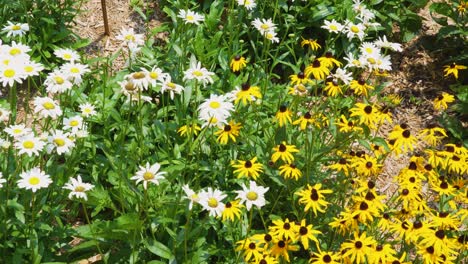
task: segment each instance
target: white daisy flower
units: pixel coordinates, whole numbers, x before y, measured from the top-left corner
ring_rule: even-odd
[[[67,78],[75,84],[77,84],[81,83],[83,74],[90,72],[90,71],[87,65],[82,64],[73,62],[69,62],[61,66],[60,69],[63,72],[70,78]]]
[[[79,105],[79,106],[81,113],[82,116],[86,117],[95,116],[97,113],[95,109],[95,106],[87,102],[85,103]]]
[[[140,183],[138,182],[143,182],[143,186],[145,190],[147,187],[148,182],[155,183],[153,184],[159,185],[159,180],[161,180],[165,178],[162,176],[166,174],[166,172],[159,172],[160,166],[159,162],[152,165],[151,165],[147,162],[145,166],[140,166],[140,170],[137,172],[135,176],[131,177],[132,180],[136,180],[136,184]]]
[[[44,83],[46,87],[46,91],[53,94],[59,93],[63,93],[71,89],[73,85],[73,84],[69,79],[69,75],[63,72],[58,69],[57,69],[50,73],[49,73]]]
[[[44,66],[40,63],[38,63],[33,61],[29,61],[24,64],[24,70],[25,74],[27,77],[34,76],[38,76],[40,72],[44,69]]]
[[[17,150],[19,150],[18,154],[20,154],[20,155],[25,153],[29,156],[35,155],[38,156],[40,151],[44,148],[45,144],[40,138],[33,136],[35,135],[31,133],[19,138],[18,138],[14,145]]]
[[[7,109],[0,107],[0,122],[8,122],[9,118],[11,112]]]
[[[54,51],[54,55],[63,60],[71,62],[80,61],[80,56],[77,51],[67,48],[60,48]]]
[[[321,28],[328,30],[331,33],[338,33],[342,31],[344,27],[343,25],[339,23],[334,19],[331,21],[326,20],[325,19],[324,24]]]
[[[277,37],[277,33],[275,32],[267,32],[265,35],[265,37],[269,40],[274,43],[279,43],[279,38]]]
[[[72,134],[76,134],[83,126],[83,118],[79,115],[74,116],[69,118],[64,118],[63,125],[64,125],[63,129],[65,130],[70,129],[72,133]]]
[[[276,30],[276,26],[272,21],[271,19],[262,19],[256,18],[252,23],[253,26],[263,35],[267,34],[265,33],[273,32]]]
[[[78,199],[83,198],[81,199],[87,200],[87,196],[86,192],[94,188],[94,185],[93,185],[89,183],[84,183],[80,175],[77,175],[77,178],[70,178],[69,182],[64,185],[63,188],[68,190],[72,190],[68,196],[69,200],[73,198],[73,196],[77,198]]]
[[[128,74],[124,77],[124,78],[132,82],[134,86],[141,90],[147,90],[148,87],[150,83],[148,77],[147,79],[147,74],[143,71],[138,71],[140,72],[136,72]]]
[[[190,23],[198,25],[202,22],[204,21],[204,16],[190,10],[179,10],[179,12],[178,17],[183,19],[186,25]]]
[[[20,174],[21,179],[18,182],[18,187],[21,188],[35,192],[39,189],[43,188],[47,188],[52,182],[49,175],[46,174],[37,167],[34,168]]]
[[[347,36],[350,40],[357,37],[358,39],[362,41],[363,40],[365,36],[365,32],[366,28],[362,23],[355,24],[351,22],[348,21],[345,31]]]
[[[17,43],[14,41],[9,45],[5,45],[1,46],[2,51],[1,52],[10,56],[14,58],[22,58],[26,60],[29,60],[30,56],[26,53],[32,50],[31,49],[30,47],[21,43]]]
[[[158,84],[163,82],[165,78],[166,78],[170,75],[168,73],[164,73],[161,69],[156,66],[155,66],[150,70],[149,70],[142,68],[141,69],[145,74],[147,80],[149,84],[153,87],[157,86]]]
[[[394,51],[401,52],[403,51],[401,44],[388,41],[386,36],[385,35],[381,38],[380,36],[374,43],[377,47],[383,48],[390,49]]]
[[[125,79],[117,83],[120,85],[122,94],[123,94],[128,97],[133,96],[133,97],[137,97],[138,93],[140,92],[140,88],[133,83],[133,80],[131,80]]]
[[[364,56],[371,56],[380,55],[380,51],[379,46],[378,48],[376,44],[369,42],[363,42],[359,48],[361,52]]]
[[[362,68],[365,66],[363,65],[362,65],[359,59],[354,57],[354,55],[350,53],[345,57],[343,58],[347,61],[347,65],[343,68]]]
[[[388,55],[383,55],[385,56],[380,56],[377,61],[377,69],[385,71],[390,71],[392,70],[391,63],[391,57]]]
[[[237,2],[239,6],[243,6],[248,10],[250,11],[251,10],[256,7],[256,3],[255,0],[237,0]]]
[[[135,33],[133,28],[129,28],[129,29],[122,28],[120,31],[119,35],[117,35],[115,39],[123,41],[126,45],[133,48],[134,49],[144,44],[144,38],[143,34],[137,34]]]
[[[49,136],[48,137],[48,144],[47,149],[48,153],[50,153],[55,149],[57,153],[57,154],[61,155],[62,154],[67,153],[73,148],[75,144],[73,140],[71,138],[69,133],[64,133],[64,132],[60,130],[56,130]]]
[[[5,150],[9,149],[9,148],[11,145],[10,141],[5,140],[1,138],[0,139],[0,148],[3,148]]]
[[[7,182],[5,178],[4,180],[3,177],[2,172],[0,172],[0,188],[3,187],[3,183],[6,183]]]
[[[58,117],[62,115],[62,111],[60,107],[52,98],[46,97],[35,97],[33,103],[35,107],[34,109],[35,113],[44,118],[51,117],[52,119],[56,119]]]
[[[225,120],[231,115],[231,111],[233,111],[234,107],[232,103],[227,101],[226,100],[225,96],[212,94],[209,99],[206,99],[197,109],[200,111],[199,115],[201,120],[211,120],[212,116],[217,120]]]
[[[337,80],[341,80],[344,84],[348,85],[352,79],[352,73],[346,71],[346,69],[338,68],[334,74],[333,73],[332,77]]]
[[[220,217],[225,207],[225,205],[222,201],[227,195],[222,193],[220,190],[214,189],[214,190],[210,187],[208,187],[207,191],[201,191],[198,195],[200,199],[199,202],[203,207],[205,210],[209,211],[209,215],[211,216]]]
[[[264,195],[268,190],[270,188],[266,188],[261,186],[257,186],[255,181],[250,181],[250,187],[247,188],[243,183],[242,186],[243,190],[238,191],[234,191],[238,194],[236,198],[237,199],[241,199],[241,203],[245,203],[247,210],[250,210],[253,205],[257,206],[259,209],[264,206],[266,202],[264,196]]]
[[[190,68],[184,72],[184,76],[183,80],[191,80],[195,79],[203,83],[204,87],[207,84],[212,83],[214,82],[212,78],[214,74],[213,72],[209,72],[206,68],[202,67],[200,62],[196,62],[194,59],[191,63]]]
[[[171,100],[173,100],[175,94],[181,94],[183,90],[184,92],[184,87],[175,83],[173,83],[170,76],[169,75],[162,81],[161,93],[168,92],[170,96]]]
[[[12,61],[6,65],[0,65],[0,82],[5,88],[8,84],[11,88],[15,82],[20,83],[18,84],[22,83],[26,76],[24,69],[24,63],[21,61]]]
[[[197,203],[201,200],[200,199],[197,193],[196,193],[186,184],[182,186],[182,188],[186,195],[186,199],[190,200],[189,206],[189,210],[191,210],[193,208],[193,204],[196,203]]]
[[[4,32],[7,32],[7,36],[8,38],[12,36],[21,36],[25,35],[26,32],[29,31],[29,25],[24,23],[16,23],[9,21],[7,21],[7,24],[3,29]]]
[[[6,133],[16,139],[28,134],[32,133],[32,131],[30,128],[26,128],[24,124],[20,124],[18,125],[11,125],[4,130]]]

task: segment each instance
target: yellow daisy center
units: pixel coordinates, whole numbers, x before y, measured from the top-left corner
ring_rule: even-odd
[[[130,41],[135,41],[135,37],[132,35],[126,35],[125,38],[125,40]]]
[[[24,70],[29,73],[33,71],[35,69],[31,66],[25,66]]]
[[[30,141],[27,141],[23,142],[23,147],[27,149],[33,149],[35,145],[34,142],[29,140]]]
[[[354,33],[359,33],[360,32],[359,27],[358,27],[354,25],[352,26],[351,26],[350,30]]]
[[[64,59],[69,60],[72,58],[71,54],[64,54],[63,57]]]
[[[221,105],[219,102],[215,101],[211,102],[210,102],[209,106],[214,109],[216,109],[220,107]]]
[[[367,61],[371,64],[376,64],[376,60],[373,58],[368,58]]]
[[[213,207],[211,208],[216,208],[218,205],[218,201],[214,198],[209,198],[208,201],[208,206]]]
[[[268,28],[270,27],[266,24],[262,24],[260,27],[264,30],[270,29]]]
[[[334,31],[338,30],[338,27],[335,25],[330,25],[329,28]]]
[[[251,191],[249,191],[246,196],[248,200],[249,199],[250,201],[254,201],[257,200],[258,196],[259,195],[255,192]]]
[[[11,28],[11,29],[16,31],[21,29],[22,28],[18,25],[13,25]]]
[[[36,185],[40,183],[40,179],[38,177],[34,176],[30,178],[29,179],[28,181],[30,185]]]
[[[159,77],[158,73],[154,72],[150,72],[149,76],[150,76],[151,79],[157,79]]]
[[[8,78],[10,78],[14,76],[15,76],[16,72],[12,69],[8,69],[4,71],[4,76]]]
[[[85,191],[85,187],[81,186],[77,186],[76,188],[75,186],[74,192],[84,192]]]
[[[71,68],[70,71],[72,73],[78,73],[81,71],[79,69],[75,67],[76,68]]]
[[[194,75],[198,77],[202,77],[203,75],[204,74],[200,71],[197,70],[193,72],[193,76]]]
[[[177,86],[173,83],[171,82],[167,84],[168,87],[172,89],[175,89],[176,87]]]
[[[200,197],[196,194],[192,194],[190,198],[192,199],[190,200],[198,200],[199,198]]]
[[[58,146],[61,147],[65,145],[65,140],[61,138],[57,138],[52,141]]]
[[[21,54],[21,50],[17,48],[12,48],[9,53],[10,55],[14,56],[20,54]]]
[[[71,121],[70,122],[70,126],[75,127],[79,125],[79,122],[77,120],[73,120]]]
[[[64,79],[63,78],[59,76],[55,76],[54,79],[56,83],[60,85],[64,83]]]
[[[49,102],[45,102],[44,104],[43,102],[43,107],[48,110],[50,110],[55,109],[55,105],[53,103]]]
[[[194,16],[190,15],[187,15],[186,17],[187,21],[194,21],[195,20]]]
[[[155,175],[151,172],[148,171],[144,173],[143,176],[144,180],[146,180],[146,181],[154,179]]]
[[[371,54],[373,50],[371,49],[373,48],[368,47],[364,49],[366,50],[365,51],[370,54]]]
[[[145,74],[142,72],[137,72],[135,73],[131,76],[135,79],[141,79],[145,77]]]
[[[13,129],[13,134],[18,134],[22,133],[23,130],[21,129]]]

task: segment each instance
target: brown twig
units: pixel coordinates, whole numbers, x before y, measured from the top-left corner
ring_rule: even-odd
[[[105,31],[105,35],[110,36],[110,32],[108,22],[107,12],[106,5],[106,0],[101,0],[101,3],[103,15],[104,25]]]

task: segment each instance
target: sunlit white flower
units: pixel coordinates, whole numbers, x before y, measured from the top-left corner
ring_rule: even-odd
[[[82,64],[73,62],[69,62],[61,66],[60,69],[63,72],[70,78],[67,78],[75,84],[77,84],[81,83],[83,74],[90,72],[90,71],[87,65]]]
[[[63,72],[58,69],[57,69],[52,72],[49,73],[44,83],[47,92],[54,94],[59,93],[63,93],[71,89],[73,85],[73,84],[69,79],[69,75]]]
[[[231,114],[234,109],[234,107],[232,103],[226,100],[225,96],[212,94],[209,99],[207,99],[199,106],[198,110],[200,111],[199,115],[201,120],[210,120],[214,117],[218,121],[222,120],[226,120]]]
[[[184,20],[186,24],[190,23],[198,25],[202,22],[204,21],[204,16],[190,10],[179,10],[179,12],[178,17],[183,19]]]
[[[15,82],[21,84],[26,77],[26,75],[24,69],[24,65],[23,61],[12,61],[5,65],[0,65],[0,83],[2,83],[2,86],[5,87],[8,85],[11,87]]]
[[[245,6],[246,9],[250,11],[251,10],[256,7],[256,5],[255,0],[237,0],[238,5],[241,6]]]
[[[388,41],[386,36],[384,35],[382,38],[380,37],[373,43],[377,46],[381,48],[385,48],[390,49],[394,51],[400,52],[403,50],[401,44]]]
[[[1,171],[0,174],[0,188],[3,187],[3,183],[6,183],[6,179],[3,179],[3,175]]]
[[[273,32],[276,30],[276,26],[272,21],[271,19],[262,19],[256,18],[252,23],[253,26],[263,35],[267,34],[265,33]]]
[[[0,138],[0,148],[5,149],[3,150],[9,149],[9,148],[11,145],[10,141],[8,141],[4,139]]]
[[[279,38],[277,37],[277,33],[275,32],[269,32],[265,33],[265,38],[266,38],[272,42],[274,43],[278,43],[279,42]]]
[[[16,149],[17,149],[19,154],[23,154],[25,153],[29,156],[35,155],[39,155],[39,152],[44,148],[45,144],[40,138],[33,136],[35,135],[31,133],[17,139],[17,140],[14,145]]]
[[[133,97],[137,97],[138,93],[142,90],[137,86],[135,85],[132,79],[125,79],[117,83],[120,85],[121,89],[121,92],[128,97],[133,96]]]
[[[26,53],[32,50],[31,49],[30,47],[21,43],[17,43],[14,41],[9,45],[2,45],[1,48],[1,53],[6,54],[12,57],[13,58],[18,59],[20,58],[25,60],[29,60],[30,56]]]
[[[20,124],[16,125],[11,125],[4,130],[6,133],[16,139],[25,135],[26,135],[33,132],[32,131],[30,128],[26,128],[24,124]]]
[[[9,21],[7,21],[7,25],[3,27],[3,31],[6,32],[7,32],[7,36],[8,38],[12,36],[21,36],[25,35],[26,32],[29,31],[29,25],[24,23],[16,23]]]
[[[138,182],[143,182],[143,186],[145,190],[147,187],[148,182],[155,183],[153,184],[159,185],[159,181],[165,178],[162,176],[166,174],[166,172],[159,172],[160,166],[159,162],[152,165],[151,165],[147,162],[145,166],[140,166],[140,170],[137,172],[135,176],[131,177],[132,180],[136,180],[136,184],[140,183]]]
[[[358,19],[363,23],[368,26],[372,25],[370,23],[371,20],[375,19],[375,14],[370,10],[366,8],[363,8],[359,14],[357,16]]]
[[[81,198],[85,200],[87,200],[87,196],[86,192],[94,188],[94,185],[93,185],[89,183],[84,183],[80,175],[77,175],[77,178],[70,178],[69,182],[64,185],[63,188],[68,190],[72,190],[68,196],[69,199],[72,199],[73,197],[74,196],[79,199]]]
[[[148,77],[147,79],[147,74],[143,71],[137,71],[139,72],[134,72],[126,75],[124,78],[130,81],[132,81],[133,85],[137,87],[138,89],[143,90],[147,90],[150,82],[149,81]]]
[[[340,80],[347,85],[349,84],[352,79],[352,74],[351,72],[347,72],[346,70],[342,68],[338,68],[334,74],[332,75],[334,79]]]
[[[18,182],[18,187],[21,188],[28,190],[32,190],[32,192],[36,192],[39,189],[43,188],[47,188],[52,182],[49,175],[48,175],[37,167],[35,167],[28,171],[24,172],[23,171],[20,175],[21,178]]]
[[[191,80],[195,79],[201,82],[205,85],[209,83],[213,83],[213,81],[212,77],[214,74],[213,72],[209,72],[206,68],[202,67],[200,62],[192,61],[189,69],[184,72],[184,76],[183,80]]]
[[[83,128],[75,132],[74,135],[77,138],[85,138],[89,136],[89,132],[87,130],[85,125]]]
[[[184,89],[184,87],[178,84],[172,82],[171,78],[168,74],[167,77],[163,79],[161,90],[161,93],[168,92],[170,96],[171,100],[173,100],[175,94],[181,94]]]
[[[362,65],[359,59],[360,58],[355,58],[353,54],[349,53],[346,57],[343,58],[347,61],[347,65],[343,68],[362,68],[365,66],[363,65]]]
[[[247,210],[250,210],[253,205],[257,206],[259,209],[264,206],[266,202],[264,196],[264,195],[268,190],[270,188],[266,188],[261,186],[257,186],[255,181],[250,181],[250,186],[246,188],[245,184],[242,184],[242,186],[243,190],[238,191],[234,191],[238,194],[236,198],[237,199],[241,199],[241,203],[245,203]]]
[[[187,199],[190,200],[189,206],[189,210],[191,210],[193,208],[193,204],[196,203],[198,203],[200,199],[197,193],[192,190],[187,184],[186,184],[182,186],[183,191],[185,192],[186,196]]]
[[[80,60],[80,56],[77,51],[67,48],[60,48],[54,51],[54,55],[66,61],[73,62],[78,61]]]
[[[116,37],[117,40],[121,40],[122,41],[128,46],[133,48],[133,49],[144,44],[144,35],[142,34],[137,34],[135,33],[133,28],[125,29],[127,28],[122,28],[119,33]]]
[[[339,23],[334,19],[331,21],[326,20],[325,19],[324,24],[321,28],[323,28],[327,30],[331,33],[338,33],[342,31],[344,27],[343,25]]]
[[[380,50],[378,46],[373,43],[369,42],[363,42],[359,48],[361,52],[364,56],[369,56],[380,55]]]
[[[204,190],[199,193],[199,202],[203,207],[204,209],[208,211],[210,216],[220,217],[225,207],[225,205],[222,201],[227,195],[220,191],[221,190],[214,189],[214,191],[211,187],[207,187],[209,188],[205,192]]]
[[[358,38],[362,41],[364,39],[365,35],[365,30],[366,30],[365,26],[361,23],[355,24],[351,22],[348,21],[345,31],[347,36],[350,40],[357,37]]]
[[[70,129],[73,134],[74,134],[78,131],[83,127],[83,118],[79,115],[74,116],[69,118],[64,118],[63,125],[64,123],[64,130]]]
[[[73,140],[70,138],[70,134],[68,133],[64,133],[64,132],[60,130],[56,130],[49,136],[48,137],[48,142],[47,149],[48,153],[51,153],[54,148],[58,154],[60,155],[66,153],[67,153],[73,148],[75,144]]]
[[[58,117],[62,115],[62,111],[60,107],[52,98],[46,97],[35,97],[34,101],[33,102],[35,108],[34,109],[35,113],[42,117],[46,118],[47,117],[52,117],[50,118],[55,119]]]
[[[40,63],[33,61],[27,61],[24,65],[24,72],[27,77],[34,76],[38,76],[40,72],[44,69],[44,66]]]
[[[10,119],[9,118],[11,112],[7,109],[0,107],[0,122],[6,122]]]
[[[95,106],[87,102],[85,103],[79,105],[79,106],[82,116],[87,117],[93,116],[97,114],[97,112],[95,110]]]
[[[150,85],[154,87],[159,83],[162,83],[169,75],[168,73],[164,73],[161,69],[156,66],[155,66],[150,70],[149,70],[142,68],[141,69],[145,74],[147,80]]]

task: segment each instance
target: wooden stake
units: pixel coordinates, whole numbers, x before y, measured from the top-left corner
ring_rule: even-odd
[[[104,25],[105,31],[105,35],[110,36],[110,32],[108,22],[107,12],[106,5],[106,0],[101,0],[101,3],[103,15]]]

